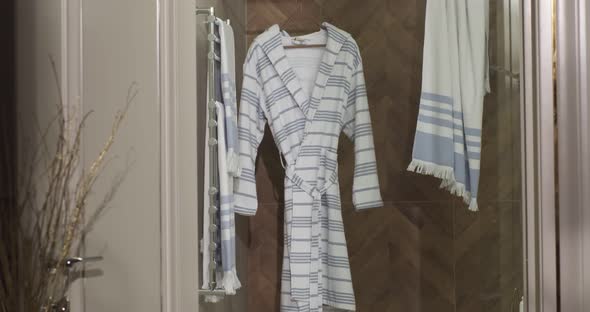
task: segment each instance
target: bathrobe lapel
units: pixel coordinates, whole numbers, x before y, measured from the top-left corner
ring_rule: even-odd
[[[315,84],[311,95],[309,108],[306,114],[307,118],[306,129],[306,134],[309,129],[314,118],[316,110],[320,106],[327,82],[332,74],[334,64],[343,44],[347,39],[346,35],[341,34],[340,31],[328,23],[323,23],[323,25],[326,29],[328,34],[328,40],[326,44],[326,48],[323,54],[321,63],[317,75]]]
[[[293,98],[296,103],[303,112],[305,116],[309,106],[309,102],[306,96],[298,78],[294,71],[288,62],[286,54],[282,44],[281,34],[277,25],[273,25],[269,30],[270,37],[263,43],[262,42],[261,47],[269,59],[281,80]]]
[[[281,80],[306,118],[305,133],[307,133],[313,121],[315,113],[320,104],[326,85],[331,74],[337,57],[343,44],[347,39],[347,34],[343,34],[340,30],[328,23],[323,23],[322,26],[326,29],[328,37],[325,51],[322,56],[322,59],[310,99],[305,95],[300,81],[288,61],[282,42],[282,38],[280,30],[277,25],[273,25],[270,29],[269,36],[265,42],[261,44],[262,49],[269,59]]]

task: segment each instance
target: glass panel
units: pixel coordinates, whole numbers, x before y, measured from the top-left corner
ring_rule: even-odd
[[[269,1],[247,0],[247,5],[223,2],[224,17],[231,17],[238,40],[237,65],[243,61],[247,46],[270,25],[277,24],[291,35],[307,34],[318,31],[321,22],[326,21],[350,33],[358,44],[362,57],[373,130],[380,186],[384,207],[360,212],[354,211],[352,199],[354,159],[354,145],[342,134],[338,148],[338,165],[342,210],[357,311],[516,311],[522,295],[523,278],[521,198],[520,101],[520,8],[518,0],[490,0],[488,43],[491,89],[484,102],[479,197],[479,212],[470,212],[462,200],[439,188],[440,179],[406,171],[411,160],[421,92],[426,0],[366,1],[331,0]],[[274,139],[267,125],[258,153],[256,172],[258,211],[254,217],[238,217],[239,273],[243,286],[240,299],[232,298],[222,304],[203,304],[204,311],[279,311],[284,228],[284,171]],[[199,81],[199,95],[204,95],[204,82]],[[199,56],[206,55],[203,41]],[[245,20],[238,14],[245,11]]]
[[[236,77],[237,77],[236,86],[238,93],[241,88],[242,78],[242,65],[247,49],[245,25],[246,25],[246,0],[211,1],[197,0],[195,5],[199,8],[207,8],[214,6],[216,16],[229,20],[235,35]],[[207,103],[207,65],[208,43],[207,38],[208,30],[205,16],[198,16],[196,25],[197,39],[196,45],[197,67],[197,103]],[[241,273],[239,277],[243,285],[249,272],[247,259],[248,255],[248,218],[236,218],[236,245],[237,271]],[[246,311],[248,288],[246,284],[235,296],[227,296],[222,301],[214,303],[206,302],[205,297],[200,296],[199,304],[201,311],[211,312],[234,311]],[[207,105],[197,105],[198,131],[197,146],[201,147],[205,145],[205,132],[207,109]],[[204,161],[204,149],[201,148],[199,158],[201,162],[198,166],[199,185],[203,185],[204,181],[203,169],[206,165]],[[203,202],[203,192],[198,192],[200,208]],[[199,220],[203,220],[203,210],[199,209]],[[202,221],[199,225],[200,232],[202,232]],[[202,254],[198,264],[202,263]]]

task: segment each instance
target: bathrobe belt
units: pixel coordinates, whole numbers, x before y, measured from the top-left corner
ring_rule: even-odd
[[[294,185],[296,185],[316,200],[319,200],[329,187],[331,187],[333,183],[333,179],[328,179],[324,185],[320,188],[315,187],[308,183],[295,172],[295,164],[291,165],[287,165],[285,169],[285,175],[291,180]]]
[[[285,167],[285,175],[292,183],[313,198],[313,206],[310,210],[310,215],[298,216],[293,212],[291,224],[287,230],[290,235],[291,242],[291,246],[286,246],[289,251],[289,265],[291,276],[291,299],[297,301],[309,301],[311,296],[317,296],[319,293],[319,283],[321,283],[321,276],[319,276],[319,245],[320,223],[319,218],[321,203],[321,197],[335,182],[337,178],[336,172],[332,172],[323,185],[319,188],[308,183],[296,173],[295,164],[290,164]],[[296,270],[291,256],[294,251],[293,245],[293,241],[298,241],[301,247],[301,242],[308,244],[305,249],[310,251],[308,259],[302,259],[298,257],[297,262],[306,261],[310,266],[303,272]],[[310,233],[311,240],[305,242],[306,237],[298,237],[301,231],[291,231],[292,224],[297,223],[296,217],[311,220]],[[318,250],[317,254],[313,254],[312,249],[312,240],[319,240],[316,243]],[[312,274],[318,274],[315,279],[318,282],[313,285],[311,283]],[[309,291],[303,291],[304,287],[298,282],[308,287]],[[291,196],[293,202],[297,201],[296,196]],[[293,204],[293,210],[298,209]],[[293,278],[294,273],[298,278]]]

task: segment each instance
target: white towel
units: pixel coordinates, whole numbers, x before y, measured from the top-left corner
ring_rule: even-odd
[[[225,113],[224,104],[217,102],[217,111],[218,151],[220,210],[221,251],[223,273],[223,277],[220,283],[220,287],[224,288],[227,295],[234,295],[237,289],[241,287],[236,270],[236,255],[235,232],[235,220],[233,190],[233,178],[228,171],[227,160],[227,151],[225,131]]]
[[[204,167],[204,177],[203,192],[204,196],[203,203],[203,226],[202,224],[203,237],[201,243],[200,250],[202,250],[202,289],[209,289],[210,276],[209,272],[210,254],[209,246],[211,242],[211,236],[209,231],[210,217],[209,211],[210,203],[209,189],[210,185],[209,178],[210,174],[209,163],[209,128],[208,117],[207,120],[205,136]],[[223,298],[218,296],[209,295],[204,298],[206,302],[218,302]],[[219,271],[216,275],[218,280],[222,280],[222,276]]]
[[[217,18],[216,23],[218,26],[220,43],[221,75],[221,85],[225,116],[225,123],[226,131],[225,135],[227,148],[227,169],[230,174],[234,176],[239,176],[239,156],[237,124],[237,105],[236,94],[235,71],[235,47],[233,29],[229,24]]]
[[[237,141],[237,121],[235,113],[237,104],[235,100],[235,71],[233,32],[230,26],[218,18],[216,31],[220,39],[216,51],[220,56],[220,63],[216,63],[216,70],[215,81],[208,81],[207,91],[210,83],[214,83],[216,92],[217,134],[217,170],[219,185],[219,202],[215,204],[219,207],[218,242],[217,258],[222,268],[216,272],[217,287],[225,290],[226,295],[234,295],[241,286],[236,270],[235,217],[233,202],[233,177],[238,172],[236,143],[232,144],[233,140]],[[209,272],[210,256],[209,244],[213,239],[209,230],[209,196],[205,195],[205,204],[203,226],[203,263],[202,267],[203,275],[203,288],[207,288],[210,280]],[[205,146],[205,194],[208,194],[209,186],[209,144]],[[209,302],[218,302],[222,297],[214,296],[206,296],[205,300]],[[209,128],[207,124],[206,137],[208,143],[209,133]]]
[[[478,210],[477,200],[480,166],[482,118],[484,95],[489,92],[487,42],[489,0],[438,0],[427,2],[423,62],[422,89],[416,133],[413,149],[413,158],[407,170],[442,178],[441,187],[462,198],[472,211]]]

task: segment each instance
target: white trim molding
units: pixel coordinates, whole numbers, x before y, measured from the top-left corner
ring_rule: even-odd
[[[160,277],[161,293],[161,312],[172,312],[177,311],[178,301],[178,292],[179,288],[177,282],[179,274],[175,261],[178,257],[178,233],[177,229],[178,209],[177,181],[176,177],[177,169],[176,155],[177,141],[176,123],[177,117],[177,108],[176,93],[174,89],[175,83],[175,60],[174,55],[176,47],[174,33],[175,28],[174,21],[174,1],[160,0],[157,4],[157,13],[158,75],[158,93],[160,108],[160,137],[161,146],[160,183],[161,203],[160,207],[161,261],[161,273]]]
[[[63,101],[64,109],[63,113],[69,127],[66,131],[67,139],[72,143],[77,130],[76,127],[81,121],[83,113],[83,29],[82,0],[61,0],[60,5],[60,37],[61,43],[59,59],[60,66],[59,70],[60,78],[61,93]],[[84,279],[77,279],[71,285],[68,293],[68,297],[70,301],[70,307],[72,311],[85,311],[84,283]],[[80,177],[82,173],[82,167],[78,166],[74,174],[75,177]],[[70,187],[72,190],[76,187],[75,182],[79,179],[73,179]],[[84,155],[80,155],[81,159]]]
[[[161,118],[160,123],[161,139],[161,278],[162,312],[198,311],[198,244],[197,193],[199,189],[197,174],[197,139],[196,80],[196,50],[195,5],[193,1],[166,0],[158,0],[158,80]]]
[[[523,217],[525,229],[523,237],[524,254],[525,310],[531,312],[558,311],[556,230],[555,161],[555,149],[553,57],[553,1],[543,0],[526,1],[522,0],[523,26],[523,78],[521,86],[522,103],[521,108],[523,175]]]
[[[590,212],[585,208],[590,202],[590,125],[590,105],[588,90],[590,86],[589,59],[588,16],[590,8],[586,0],[559,0],[557,7],[557,107],[559,134],[558,132],[559,203],[560,303],[561,312],[589,311],[590,307],[590,270],[587,265],[590,261]]]

